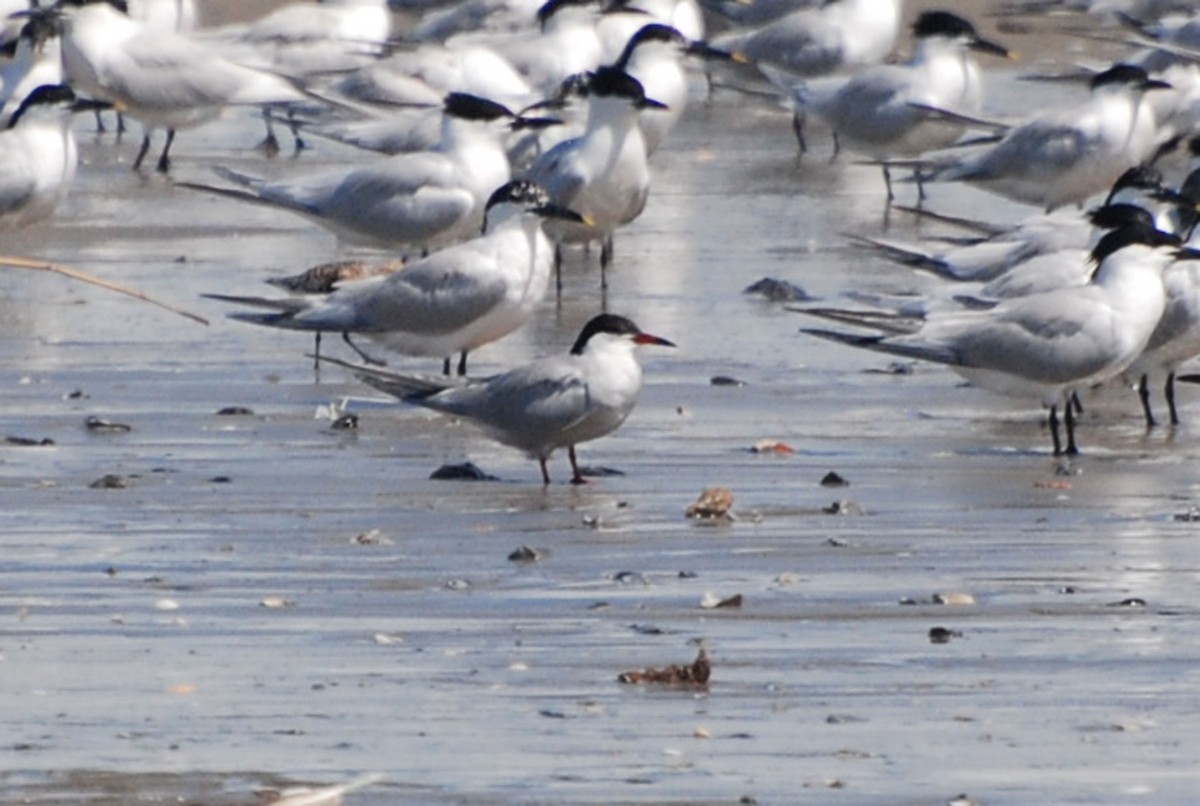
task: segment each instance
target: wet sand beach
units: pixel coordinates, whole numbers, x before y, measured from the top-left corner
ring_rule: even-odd
[[[331,783],[378,771],[382,780],[346,797],[346,804],[946,804],[961,795],[978,804],[1193,802],[1200,646],[1195,590],[1200,571],[1200,395],[1180,389],[1182,427],[1147,432],[1131,390],[1103,389],[1086,402],[1078,459],[1055,460],[1037,407],[969,387],[947,370],[834,346],[799,334],[812,320],[742,290],[768,276],[836,304],[846,290],[922,291],[935,283],[850,244],[844,232],[911,240],[955,231],[885,207],[879,169],[830,157],[824,134],[799,162],[787,113],[724,90],[705,101],[700,83],[682,124],[652,161],[653,185],[645,215],[620,232],[604,298],[595,255],[568,257],[560,301],[551,293],[529,326],[473,355],[472,373],[487,374],[569,347],[582,323],[604,307],[679,345],[642,351],[647,382],[639,405],[617,434],[579,447],[583,465],[616,471],[571,487],[566,455],[554,457],[545,489],[535,463],[461,422],[389,401],[338,368],[312,369],[310,336],[235,323],[204,293],[273,294],[263,281],[348,255],[330,234],[293,216],[198,194],[130,170],[136,137],[119,143],[78,121],[82,165],[73,192],[51,221],[3,237],[3,252],[74,265],[207,317],[209,326],[51,274],[0,272],[0,435],[40,444],[0,444],[0,804],[258,804],[257,790]],[[212,164],[278,177],[369,157],[321,140],[296,160],[256,153],[262,123],[252,111],[179,135],[173,177],[209,182]],[[1016,81],[1020,66],[991,64],[989,109],[1001,114],[1065,103],[1079,88]],[[1035,212],[964,187],[934,186],[930,209],[1010,223]],[[690,663],[704,647],[713,667],[708,685],[620,684],[619,673]],[[683,514],[705,487],[731,491],[735,518],[700,522]],[[431,480],[439,466],[471,461],[495,481]],[[345,400],[358,428],[333,429],[330,411]],[[997,33],[1029,55],[1047,40]],[[437,363],[387,356],[394,366],[434,373]],[[914,187],[897,183],[902,204],[915,201]],[[324,349],[354,359],[332,336]],[[849,484],[822,485],[831,470]],[[705,606],[740,595],[740,606]]]

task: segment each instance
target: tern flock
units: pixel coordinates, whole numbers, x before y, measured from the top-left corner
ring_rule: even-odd
[[[291,130],[298,159],[285,178],[270,180],[218,165],[211,180],[176,182],[179,198],[197,192],[295,213],[346,241],[380,250],[378,262],[352,260],[318,266],[283,286],[292,296],[210,295],[255,310],[231,312],[232,319],[278,328],[340,332],[366,363],[344,363],[365,382],[413,404],[475,421],[491,436],[538,459],[545,484],[550,453],[567,448],[576,484],[583,481],[574,446],[613,432],[633,409],[643,383],[636,345],[674,346],[619,315],[602,312],[587,323],[568,356],[550,357],[484,380],[465,378],[467,355],[523,326],[543,303],[564,255],[597,243],[602,287],[620,229],[637,220],[653,191],[654,157],[689,104],[716,93],[791,114],[802,155],[815,128],[831,132],[835,150],[883,168],[885,209],[911,186],[893,184],[892,169],[912,171],[917,201],[936,211],[938,183],[960,182],[1040,209],[1008,230],[975,221],[971,239],[909,244],[882,237],[849,236],[863,247],[943,278],[946,286],[923,300],[891,299],[847,289],[846,304],[795,309],[853,329],[802,328],[808,350],[826,341],[945,365],[977,386],[1042,404],[1048,411],[1055,455],[1076,453],[1081,394],[1102,383],[1135,387],[1148,428],[1155,425],[1150,386],[1164,383],[1171,425],[1180,422],[1173,389],[1177,371],[1200,353],[1200,252],[1190,246],[1200,203],[1200,132],[1200,2],[1012,0],[993,11],[1030,17],[1055,6],[1070,14],[1093,14],[1118,61],[1075,65],[1090,90],[1076,105],[1004,122],[989,117],[983,66],[1013,56],[1010,46],[981,35],[991,19],[968,20],[952,9],[905,9],[901,0],[461,0],[455,3],[355,0],[289,3],[250,23],[205,29],[190,0],[0,0],[0,232],[52,219],[77,171],[74,112],[111,108],[144,129],[133,167],[140,171],[158,130],[166,136],[155,171],[171,175],[175,135],[235,110],[264,118],[266,155],[280,151],[276,126]],[[400,355],[443,359],[442,376],[383,369],[350,339],[363,335]],[[325,171],[305,171],[303,150],[313,141],[334,140],[367,150],[366,159]]]

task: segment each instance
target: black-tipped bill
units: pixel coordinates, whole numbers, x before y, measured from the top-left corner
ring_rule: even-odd
[[[1015,54],[1003,45],[983,38],[977,38],[969,43],[968,47],[972,50],[993,55],[1007,59],[1016,59]]]
[[[558,118],[548,117],[525,117],[519,115],[513,119],[510,124],[510,128],[515,131],[526,130],[539,130],[558,125],[563,125],[564,121]]]
[[[555,219],[568,221],[581,224],[590,225],[590,220],[581,214],[564,206],[552,203],[547,203],[534,208],[534,212],[546,219]]]

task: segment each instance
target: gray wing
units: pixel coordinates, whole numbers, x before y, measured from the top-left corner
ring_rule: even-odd
[[[483,383],[446,391],[421,402],[430,408],[471,418],[490,430],[502,441],[521,446],[552,441],[552,436],[571,427],[587,415],[591,404],[590,391],[585,377],[567,359],[553,358],[535,362],[487,380]]]
[[[526,178],[544,187],[555,203],[569,207],[576,203],[578,196],[591,180],[591,176],[577,157],[579,138],[575,138],[556,145],[537,159],[526,174]]]
[[[507,286],[500,273],[489,271],[496,259],[466,244],[437,252],[377,282],[369,281],[344,287],[296,317],[297,321],[322,329],[337,329],[365,333],[399,331],[435,334],[452,332],[475,321],[492,310],[506,298]]]

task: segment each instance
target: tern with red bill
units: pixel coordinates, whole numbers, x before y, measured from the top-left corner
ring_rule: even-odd
[[[675,346],[671,341],[644,332],[627,317],[607,313],[596,316],[584,326],[568,355],[543,358],[490,378],[473,380],[443,376],[410,375],[335,361],[354,370],[362,381],[406,402],[474,421],[493,439],[524,451],[539,462],[544,484],[551,483],[546,462],[556,449],[567,447],[575,484],[585,483],[576,457],[576,445],[614,432],[633,410],[643,385],[643,372],[635,352],[638,345]]]

